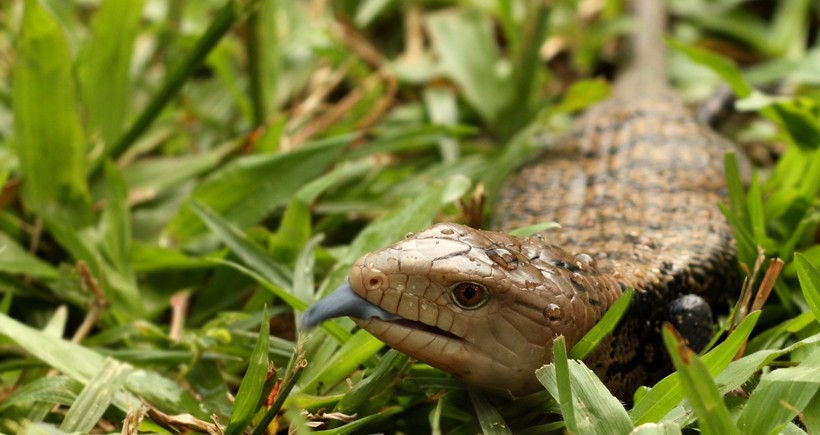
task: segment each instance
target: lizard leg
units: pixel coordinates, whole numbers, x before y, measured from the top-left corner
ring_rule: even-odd
[[[674,300],[669,304],[667,320],[674,326],[687,341],[689,346],[694,350],[699,352],[708,344],[712,337],[713,333],[713,318],[710,306],[702,297],[692,294],[687,294]]]

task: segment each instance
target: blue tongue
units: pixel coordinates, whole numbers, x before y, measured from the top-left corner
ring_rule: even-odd
[[[361,319],[376,317],[383,320],[397,320],[402,318],[398,315],[390,313],[367,301],[353,291],[349,284],[345,283],[328,296],[310,307],[303,314],[301,318],[301,328],[308,329],[318,325],[322,322],[328,319],[337,317],[348,316]]]

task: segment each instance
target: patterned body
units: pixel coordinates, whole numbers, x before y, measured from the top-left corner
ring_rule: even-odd
[[[662,93],[643,99],[612,98],[588,110],[575,124],[571,132],[512,178],[501,192],[493,216],[493,228],[503,231],[548,221],[558,222],[562,228],[542,234],[546,241],[574,254],[586,253],[596,260],[599,273],[614,280],[622,290],[631,286],[639,292],[617,333],[586,361],[607,383],[611,391],[622,398],[639,385],[654,382],[666,369],[667,363],[660,339],[659,325],[668,318],[668,305],[684,294],[696,294],[715,304],[725,286],[736,275],[734,263],[734,244],[730,228],[717,206],[725,197],[723,156],[732,146],[707,127],[695,122],[685,107],[674,95]],[[613,290],[588,286],[583,292],[594,294]],[[589,305],[590,312],[601,312],[600,307]]]

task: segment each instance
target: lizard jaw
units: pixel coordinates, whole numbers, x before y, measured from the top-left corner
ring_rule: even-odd
[[[394,324],[403,328],[441,336],[455,340],[462,340],[457,336],[434,326],[404,318],[394,313],[389,312],[363,298],[352,289],[349,283],[345,283],[324,299],[313,305],[302,314],[301,325],[304,330],[317,326],[324,321],[336,317],[348,316],[360,320],[360,324],[364,323],[371,319],[377,319],[390,324]]]

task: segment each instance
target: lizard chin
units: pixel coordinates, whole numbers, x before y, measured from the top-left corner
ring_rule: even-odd
[[[381,341],[397,350],[434,367],[454,375],[467,383],[488,391],[508,397],[518,397],[536,391],[541,388],[534,375],[534,370],[519,370],[486,354],[482,349],[466,340],[447,332],[418,322],[402,320],[387,321],[376,318],[364,319],[353,319],[359,326],[369,332]]]

